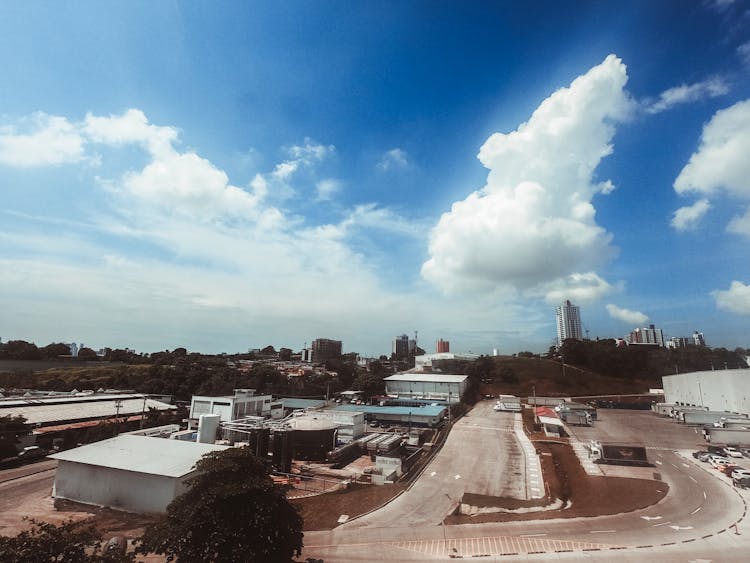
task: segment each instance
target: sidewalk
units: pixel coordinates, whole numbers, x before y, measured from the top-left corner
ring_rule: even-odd
[[[545,497],[545,489],[541,465],[536,449],[526,435],[523,429],[522,415],[520,413],[515,415],[514,426],[514,432],[524,454],[526,470],[526,499],[538,499]]]

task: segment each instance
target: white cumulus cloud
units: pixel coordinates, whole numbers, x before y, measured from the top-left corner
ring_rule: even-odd
[[[706,199],[700,199],[692,205],[683,207],[675,211],[671,223],[672,227],[679,231],[684,231],[694,229],[703,217],[709,210],[711,206],[710,202]]]
[[[594,172],[601,159],[611,154],[615,123],[627,119],[634,106],[624,89],[627,79],[626,67],[619,58],[611,54],[601,63],[545,99],[528,120],[511,133],[495,133],[481,147],[478,158],[490,170],[486,185],[463,200],[455,202],[449,212],[444,213],[430,235],[429,258],[422,266],[422,275],[446,291],[473,288],[490,289],[508,285],[520,290],[543,291],[543,285],[564,286],[571,276],[594,271],[614,256],[617,250],[611,246],[611,235],[595,222],[594,195],[612,192],[612,182],[595,180]]]
[[[750,159],[747,154],[750,143],[750,100],[745,100],[717,112],[705,126],[702,132],[699,148],[691,157],[674,182],[674,188],[679,195],[695,193],[708,197],[723,193],[744,202],[750,201]],[[746,212],[733,219],[728,228],[733,232],[750,234],[750,213]]]
[[[730,285],[729,290],[716,290],[711,293],[715,300],[717,308],[741,315],[750,315],[750,286],[735,280]]]
[[[698,101],[704,99],[717,97],[729,93],[729,86],[723,79],[716,77],[704,81],[688,85],[686,84],[671,88],[661,93],[658,100],[646,103],[646,112],[654,114],[659,113],[670,109],[676,105]]]
[[[750,67],[750,40],[737,48],[737,53],[744,65]]]
[[[613,304],[607,304],[606,309],[611,317],[615,319],[620,320],[631,325],[642,325],[646,323],[649,317],[640,311],[635,311],[624,308],[621,308]]]
[[[15,127],[8,127],[0,129],[0,163],[10,166],[27,167],[45,166],[79,162],[84,160],[84,140],[77,126],[63,117],[49,115],[39,111],[24,121],[30,123],[29,132],[19,133]]]
[[[559,303],[567,299],[584,304],[595,302],[604,296],[618,289],[595,273],[590,271],[585,273],[577,273],[540,285],[537,289],[548,303]],[[536,292],[532,291],[532,295]]]
[[[329,201],[341,190],[341,182],[333,178],[326,178],[316,183],[316,199],[319,201]]]

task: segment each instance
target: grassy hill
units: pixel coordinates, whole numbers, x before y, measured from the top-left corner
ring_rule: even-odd
[[[650,380],[638,379],[627,379],[605,376],[566,364],[563,371],[561,364],[552,360],[506,356],[492,357],[494,365],[489,383],[483,383],[480,388],[482,394],[510,394],[520,396],[531,396],[534,390],[537,396],[573,396],[630,394],[647,392],[650,387],[661,387],[661,378],[655,378]]]

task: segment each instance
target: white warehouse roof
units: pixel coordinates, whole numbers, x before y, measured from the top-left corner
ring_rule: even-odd
[[[118,414],[124,416],[144,413],[144,401],[142,395],[124,395],[119,397],[115,395],[93,397],[35,400],[7,402],[0,404],[0,416],[24,416],[28,424],[52,424],[70,421],[114,417]],[[146,399],[145,406],[145,412],[152,408],[162,411],[176,409],[173,405],[150,399]],[[119,410],[115,404],[119,401],[120,405]]]
[[[114,438],[86,445],[49,456],[54,459],[122,470],[171,477],[181,477],[190,473],[203,455],[210,452],[224,450],[231,446],[224,446],[134,435],[121,435]]]
[[[431,373],[427,374],[419,373],[406,373],[402,374],[397,374],[384,378],[384,381],[396,381],[419,382],[448,383],[460,383],[466,380],[468,376],[464,375],[459,375],[437,374]]]

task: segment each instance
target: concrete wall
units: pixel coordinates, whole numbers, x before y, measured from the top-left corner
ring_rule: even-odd
[[[746,414],[750,414],[750,369],[737,369],[735,370],[724,370],[693,372],[662,377],[666,403],[681,403],[691,405],[702,405],[713,411],[726,411]]]
[[[53,496],[87,504],[110,507],[133,512],[154,513],[164,513],[169,502],[186,490],[182,480],[186,479],[189,475],[181,479],[122,470],[60,460],[58,466],[53,491]]]

